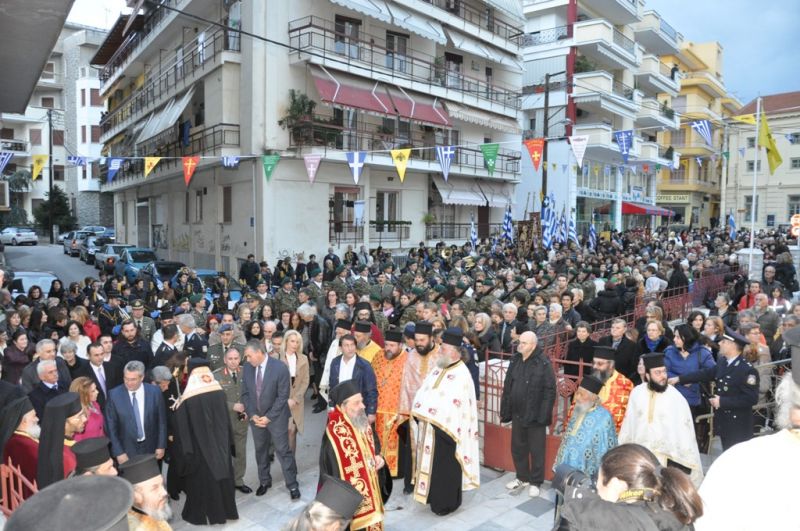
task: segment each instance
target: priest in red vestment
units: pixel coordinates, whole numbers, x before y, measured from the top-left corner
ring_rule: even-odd
[[[593,359],[593,370],[592,375],[604,384],[598,395],[602,406],[612,414],[617,434],[619,432],[627,410],[628,400],[634,385],[630,379],[615,370],[615,351],[612,347],[595,347]]]
[[[28,397],[24,396],[13,401],[4,407],[0,413],[0,446],[3,452],[3,463],[19,468],[23,477],[33,485],[36,481],[40,430],[38,418]],[[23,486],[23,500],[29,497],[34,493],[28,486]]]
[[[82,406],[79,395],[73,392],[67,392],[50,400],[45,407],[42,423],[37,468],[37,487],[41,490],[52,484],[65,478],[75,470],[77,463],[76,458],[70,448],[74,443],[74,434],[84,431],[87,420],[86,412]]]

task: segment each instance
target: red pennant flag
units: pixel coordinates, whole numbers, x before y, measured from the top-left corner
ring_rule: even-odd
[[[530,155],[533,164],[536,171],[538,171],[542,159],[544,143],[544,138],[525,139],[523,142],[527,149]]]
[[[197,166],[199,162],[200,158],[199,156],[193,156],[191,157],[183,157],[182,161],[184,173],[184,177],[185,185],[188,187]]]
[[[647,164],[643,164],[642,167],[644,172],[649,172],[649,165]]]

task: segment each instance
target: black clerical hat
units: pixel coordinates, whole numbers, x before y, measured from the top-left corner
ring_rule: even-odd
[[[339,319],[336,323],[336,328],[339,328],[344,329],[349,331],[351,327],[351,323],[348,321],[343,319]]]
[[[415,323],[415,334],[432,335],[433,328],[431,323],[426,321],[419,321]]]
[[[371,311],[372,310],[371,306],[369,302],[363,301],[355,304],[354,308],[354,312],[356,313],[362,310],[367,310]]]
[[[614,348],[607,346],[595,346],[593,353],[593,357],[599,359],[609,360],[614,361],[615,359],[616,350]]]
[[[594,394],[598,394],[604,385],[601,381],[594,377],[590,375],[586,375],[581,379],[580,387]]]
[[[354,326],[354,330],[355,332],[364,333],[370,333],[371,331],[371,326],[369,322],[363,321],[357,321]]]
[[[14,511],[5,526],[5,531],[29,531],[35,529],[89,529],[101,531],[120,531],[128,529],[127,514],[133,502],[133,489],[131,485],[116,477],[102,476],[80,476],[59,481],[35,494]]]
[[[134,457],[122,464],[119,468],[120,477],[122,477],[133,485],[146,481],[161,475],[154,455],[150,454],[147,455],[143,454]]]
[[[188,364],[187,366],[189,375],[195,369],[201,367],[210,367],[210,363],[207,359],[199,357],[192,357],[188,359]]]
[[[57,396],[49,401],[46,404],[43,416],[46,417],[49,415],[54,414],[63,415],[64,420],[77,414],[82,410],[82,407],[79,395],[74,392],[68,392]]]
[[[351,519],[363,500],[362,496],[349,482],[326,475],[324,477],[322,486],[315,499],[332,510],[340,516],[347,519]]]
[[[80,471],[85,471],[89,469],[100,465],[106,462],[110,459],[109,446],[110,440],[105,437],[94,437],[92,438],[84,439],[74,444],[71,449],[75,455],[77,460],[76,470]]]
[[[399,330],[387,330],[384,334],[385,341],[389,341],[393,342],[402,343],[403,341],[403,333]]]
[[[352,380],[346,380],[333,388],[330,392],[330,397],[336,405],[340,405],[349,398],[357,394],[361,393],[361,390],[356,382]]]
[[[665,366],[664,358],[664,354],[660,353],[650,353],[652,354],[643,355],[642,358],[644,363],[645,369],[649,371],[649,370]]]
[[[462,346],[463,342],[463,332],[460,328],[454,327],[450,327],[445,330],[442,335],[442,342],[446,344],[458,347]]]

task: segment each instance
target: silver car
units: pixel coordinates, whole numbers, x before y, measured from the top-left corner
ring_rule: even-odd
[[[83,241],[87,238],[94,235],[94,233],[85,231],[71,231],[65,235],[63,242],[63,253],[72,256],[78,256],[80,253],[80,247]]]
[[[38,237],[32,229],[26,228],[8,227],[0,231],[0,242],[6,245],[21,245],[23,244],[38,245]]]

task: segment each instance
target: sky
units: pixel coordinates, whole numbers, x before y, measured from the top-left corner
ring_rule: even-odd
[[[763,0],[757,3],[750,0],[646,0],[645,10],[654,9],[687,40],[695,42],[718,41],[723,45],[723,76],[727,88],[745,104],[757,96],[800,90],[800,76],[797,72],[796,43],[793,39],[800,16],[800,0]],[[125,0],[75,0],[69,21],[109,29],[125,6]]]

